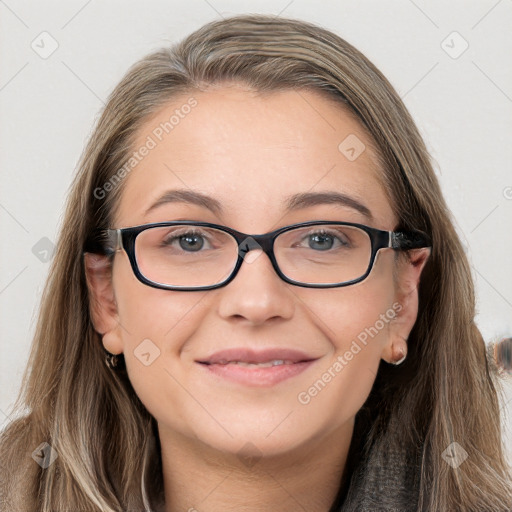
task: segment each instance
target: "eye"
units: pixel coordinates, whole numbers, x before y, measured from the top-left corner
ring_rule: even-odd
[[[188,234],[179,236],[179,244],[182,249],[187,250],[197,251],[201,249],[204,245],[204,240],[201,235],[193,234]]]
[[[207,237],[202,233],[196,230],[191,230],[179,233],[173,232],[162,240],[162,246],[167,247],[173,247],[177,241],[179,245],[179,248],[187,252],[197,252],[204,248],[206,242],[209,246],[210,245],[207,241]]]
[[[308,248],[318,251],[326,251],[338,247],[349,247],[350,243],[347,237],[340,232],[335,232],[324,230],[308,233],[306,237],[307,239]]]
[[[332,236],[324,233],[318,233],[309,236],[309,247],[313,249],[322,250],[327,250],[333,247],[334,240]]]

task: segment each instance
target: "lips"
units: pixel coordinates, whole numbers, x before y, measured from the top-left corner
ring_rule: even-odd
[[[269,366],[286,365],[316,360],[318,358],[294,349],[275,348],[262,350],[256,350],[245,348],[234,348],[232,349],[227,349],[216,352],[210,356],[196,361],[200,363],[210,365],[225,365],[231,363],[239,363],[247,365],[254,364],[268,364]]]
[[[201,372],[215,379],[212,383],[222,381],[255,388],[268,388],[299,375],[315,364],[318,358],[297,350],[278,348],[259,350],[244,348],[234,348],[217,352],[201,360],[196,360]]]

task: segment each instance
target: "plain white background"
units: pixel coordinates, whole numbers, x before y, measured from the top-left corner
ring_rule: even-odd
[[[512,335],[512,30],[512,0],[460,0],[451,2],[416,0],[314,1],[296,0],[248,1],[207,0],[169,1],[108,1],[88,0],[32,2],[27,0],[0,0],[0,186],[0,313],[0,425],[4,424],[17,392],[28,355],[38,307],[61,217],[66,194],[82,149],[107,96],[131,64],[154,49],[179,40],[208,21],[238,13],[266,13],[313,21],[339,34],[366,54],[393,84],[412,113],[434,159],[436,171],[471,262],[478,298],[477,322],[487,342]],[[502,399],[503,420],[509,432],[506,438],[512,455],[510,415],[512,411],[512,386],[510,382]]]

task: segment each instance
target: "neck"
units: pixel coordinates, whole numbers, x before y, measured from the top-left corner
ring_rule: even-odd
[[[254,512],[264,510],[279,512],[295,512],[302,509],[311,512],[329,512],[339,490],[353,433],[354,423],[353,418],[339,429],[322,438],[310,441],[291,452],[270,456],[242,457],[236,453],[220,452],[205,444],[158,426],[161,445],[165,498],[165,512],[192,512],[235,511]]]

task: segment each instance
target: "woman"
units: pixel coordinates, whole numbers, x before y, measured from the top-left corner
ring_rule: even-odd
[[[399,97],[385,78],[361,53],[336,35],[316,26],[295,20],[249,14],[207,24],[174,47],[153,53],[134,65],[113,92],[86,149],[69,198],[65,218],[44,297],[18,410],[26,412],[2,433],[3,510],[200,511],[220,510],[397,511],[511,511],[511,474],[504,457],[494,369],[488,366],[484,342],[474,322],[474,290],[469,267],[420,135]]]

